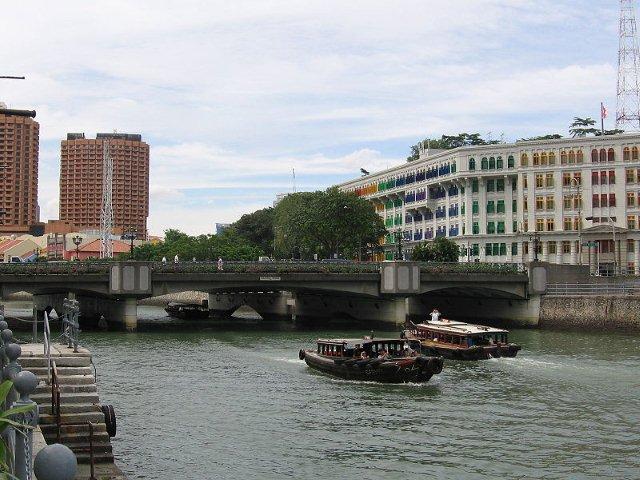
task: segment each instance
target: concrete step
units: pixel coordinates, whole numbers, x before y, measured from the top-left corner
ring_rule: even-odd
[[[71,424],[87,422],[94,422],[92,423],[104,422],[104,414],[100,411],[94,411],[96,412],[74,413],[64,413],[60,416],[63,424]],[[39,424],[55,424],[56,418],[49,414],[41,414],[39,418]]]
[[[72,356],[66,357],[56,357],[51,359],[55,361],[58,368],[61,367],[86,367],[91,365],[91,357],[85,356]],[[25,368],[30,369],[33,367],[37,367],[46,368],[48,364],[45,356],[23,356],[19,358],[19,363]]]
[[[112,452],[98,452],[94,454],[94,463],[98,464],[101,463],[114,463],[114,458]],[[77,452],[76,456],[78,463],[86,464],[90,463],[90,454],[87,452]]]
[[[61,438],[69,437],[72,438],[75,436],[80,437],[86,436],[88,439],[89,429],[88,424],[77,424],[75,425],[63,425],[61,429]],[[56,424],[41,424],[40,427],[45,437],[55,437],[57,430]],[[103,417],[102,422],[94,423],[94,435],[107,435],[106,428]]]
[[[60,385],[61,396],[67,393],[93,393],[97,392],[97,387],[95,383],[88,383],[84,384],[72,384]],[[36,389],[34,395],[46,394],[51,395],[51,387],[52,386],[40,383]]]
[[[79,432],[77,431],[69,431],[69,427],[63,427],[61,431],[61,440],[63,443],[70,442],[86,442],[88,445],[89,439],[88,426],[86,431]],[[94,427],[94,432],[93,436],[94,442],[110,443],[110,438],[104,426],[101,430],[98,430],[98,423]],[[57,433],[55,428],[52,425],[45,436],[46,439],[55,442]]]
[[[67,376],[88,375],[93,376],[94,371],[92,366],[57,366],[56,369],[59,377]],[[39,377],[47,378],[48,369],[45,365],[44,367],[24,367]]]
[[[90,375],[63,375],[58,377],[58,383],[60,386],[69,385],[79,385],[94,384],[95,380],[92,374]],[[46,384],[47,377],[46,374],[43,376],[37,376],[40,381],[39,387],[43,385],[43,380]]]
[[[79,403],[92,404],[99,404],[99,398],[96,392],[81,392],[77,393],[65,392],[61,392],[61,402],[63,405],[68,404],[75,404]],[[51,401],[51,394],[49,389],[45,393],[37,393],[30,396],[31,399],[40,405],[48,405]]]
[[[101,412],[100,406],[97,404],[89,404],[83,403],[69,404],[65,404],[62,401],[61,410],[61,414],[85,413],[96,412],[96,411]],[[39,406],[39,411],[40,415],[50,415],[52,411],[51,405],[44,404]]]
[[[89,449],[89,443],[83,441],[79,442],[71,441],[65,439],[60,441],[75,452],[84,452],[88,453]],[[99,452],[103,453],[105,452],[112,453],[112,445],[108,442],[98,442],[94,441],[93,446],[94,452]]]

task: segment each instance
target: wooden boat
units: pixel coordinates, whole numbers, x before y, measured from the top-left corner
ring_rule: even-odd
[[[379,338],[373,339],[366,337],[361,339],[318,339],[316,350],[299,350],[299,358],[304,360],[308,366],[314,369],[343,379],[375,381],[389,383],[426,382],[435,374],[439,374],[443,367],[443,357],[426,357],[410,350],[407,343],[401,339]],[[388,351],[388,356],[383,355]]]
[[[418,324],[409,323],[407,329],[403,331],[402,336],[407,339],[412,347],[419,348],[422,354],[431,355],[440,355],[447,359],[466,360],[475,360],[502,357],[515,357],[522,346],[508,342],[508,331],[503,329],[471,324],[458,321],[442,319],[437,321],[430,321]]]
[[[165,311],[171,316],[177,318],[190,320],[195,319],[204,319],[209,317],[209,311],[207,305],[183,303],[179,302],[171,302],[165,307]]]

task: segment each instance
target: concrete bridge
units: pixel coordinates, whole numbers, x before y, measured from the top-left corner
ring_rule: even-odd
[[[507,319],[524,323],[536,322],[540,296],[546,287],[547,264],[533,264],[528,266],[472,263],[438,264],[407,262],[360,263],[284,262],[228,262],[220,272],[215,263],[197,263],[167,264],[148,262],[66,262],[62,263],[0,264],[0,293],[3,297],[14,292],[25,291],[34,294],[35,309],[39,311],[59,305],[64,297],[73,294],[80,302],[83,319],[89,320],[103,314],[111,321],[123,323],[128,330],[136,329],[136,307],[138,299],[167,294],[188,291],[209,292],[209,307],[215,316],[227,316],[243,305],[249,305],[265,319],[280,319],[308,320],[338,316],[360,320],[371,320],[403,323],[406,318],[422,318],[435,306],[452,316],[482,318],[484,314],[494,320]]]

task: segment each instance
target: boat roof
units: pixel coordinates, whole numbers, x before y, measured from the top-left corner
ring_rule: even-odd
[[[424,323],[417,324],[416,326],[440,331],[450,333],[464,334],[466,335],[475,334],[498,333],[508,333],[508,330],[491,327],[480,325],[471,324],[459,321],[451,320],[440,320],[436,321],[428,321]]]
[[[369,343],[384,342],[403,342],[406,340],[399,338],[389,338],[375,337],[373,338],[363,338],[329,339],[318,339],[317,342],[319,343],[342,344],[352,344],[352,345]]]

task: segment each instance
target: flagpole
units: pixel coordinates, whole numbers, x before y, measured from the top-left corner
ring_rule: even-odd
[[[605,132],[604,127],[604,119],[605,113],[603,102],[601,102],[601,130],[603,137]]]

